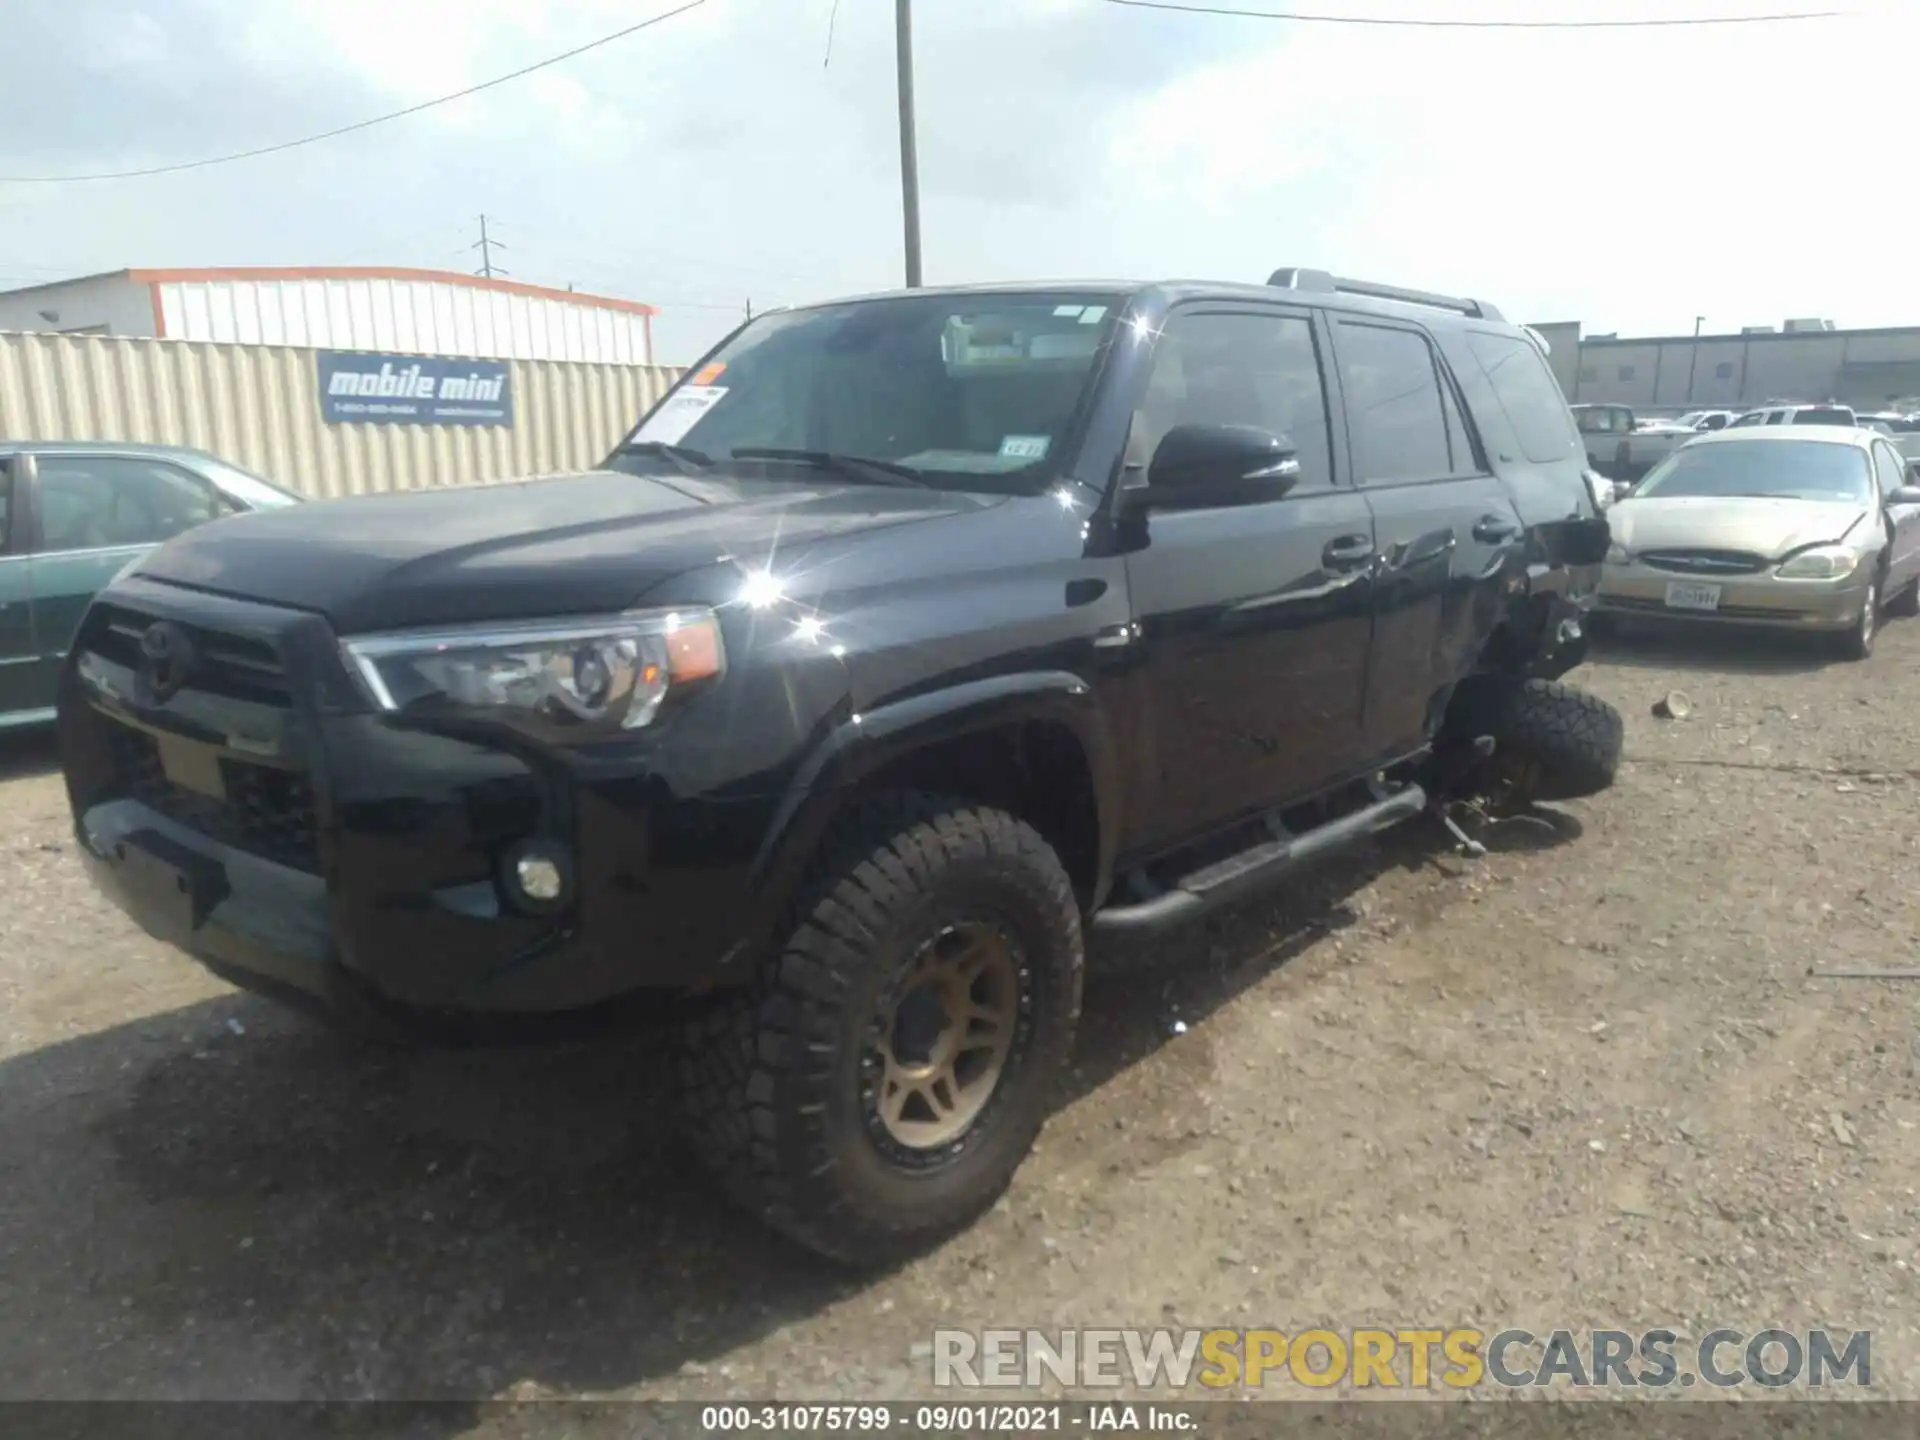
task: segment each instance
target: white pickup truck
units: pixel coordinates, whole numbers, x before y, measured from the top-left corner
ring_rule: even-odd
[[[1638,421],[1629,406],[1614,404],[1576,404],[1571,407],[1584,443],[1590,468],[1616,481],[1636,481],[1682,443],[1705,430],[1722,428],[1727,423],[1726,412],[1697,412],[1702,418],[1684,425],[1677,421]]]

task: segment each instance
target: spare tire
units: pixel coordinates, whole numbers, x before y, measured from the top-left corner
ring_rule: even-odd
[[[1561,682],[1535,678],[1479,676],[1462,683],[1451,705],[1446,728],[1461,740],[1490,735],[1496,743],[1485,780],[1505,800],[1521,803],[1570,799],[1595,794],[1612,786],[1623,747],[1624,723],[1618,710],[1598,697]]]

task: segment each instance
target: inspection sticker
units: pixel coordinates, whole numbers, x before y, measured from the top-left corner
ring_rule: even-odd
[[[687,385],[682,387],[666,400],[633,435],[634,441],[673,444],[682,439],[704,415],[728,393],[728,387]]]
[[[1045,458],[1050,446],[1050,437],[1043,435],[1008,435],[1003,438],[999,451],[1000,457],[1013,459],[1036,460]]]

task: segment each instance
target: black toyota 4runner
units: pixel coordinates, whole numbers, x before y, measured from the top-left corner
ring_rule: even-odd
[[[679,1062],[690,1136],[738,1196],[805,1244],[854,1261],[884,1260],[955,1229],[992,1203],[1033,1141],[1075,1034],[1086,934],[1126,932],[1119,953],[1278,879],[1305,859],[1468,792],[1521,800],[1582,795],[1609,784],[1621,742],[1618,714],[1553,680],[1582,658],[1581,622],[1607,545],[1573,422],[1534,337],[1483,304],[1287,270],[1266,284],[1032,285],[898,293],[761,315],[697,363],[596,472],[486,487],[352,499],[218,521],[161,546],[97,598],[72,649],[60,700],[60,744],[81,851],[100,887],[145,927],[237,984],[405,1031],[604,1008],[650,991],[684,1008]]]

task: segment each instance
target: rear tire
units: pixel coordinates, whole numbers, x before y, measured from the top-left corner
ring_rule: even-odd
[[[1484,676],[1464,681],[1454,700],[1447,728],[1459,739],[1493,736],[1496,748],[1482,779],[1491,797],[1511,806],[1593,795],[1613,785],[1623,745],[1624,723],[1618,709],[1597,697],[1555,680]]]
[[[885,1265],[924,1249],[970,1223],[1001,1195],[1044,1123],[1078,1023],[1083,967],[1080,915],[1072,884],[1054,852],[1033,828],[1005,813],[910,793],[867,802],[844,823],[796,904],[791,930],[750,987],[711,1000],[683,1026],[678,1067],[688,1137],[731,1194],[775,1228],[819,1253],[863,1267]]]

